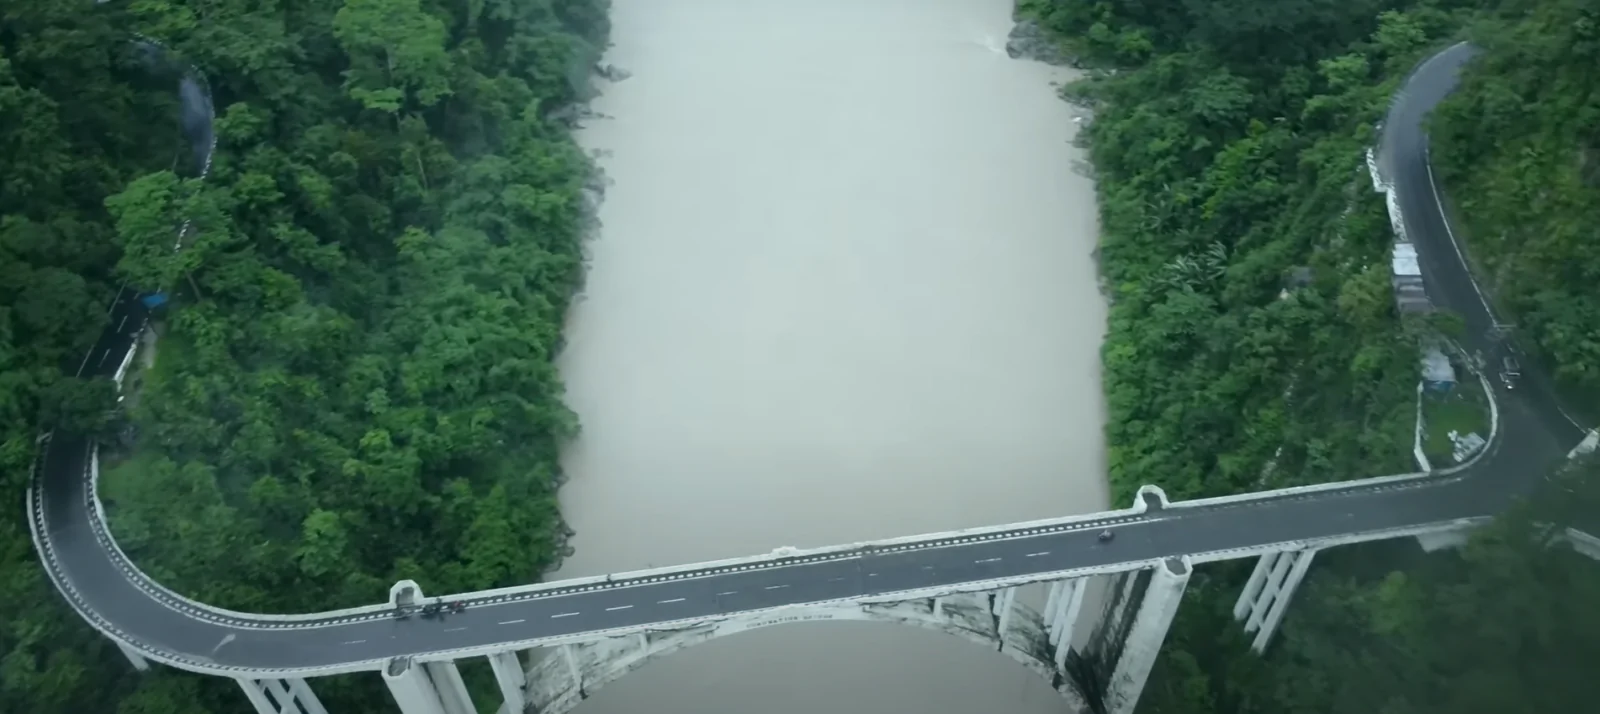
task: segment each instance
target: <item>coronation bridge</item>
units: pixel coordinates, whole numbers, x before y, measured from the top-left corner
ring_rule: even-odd
[[[185,598],[142,573],[112,539],[96,489],[99,467],[96,445],[79,434],[46,434],[27,499],[34,541],[50,578],[75,610],[144,669],[151,660],[198,673],[236,678],[260,714],[327,714],[305,678],[367,670],[384,679],[403,714],[472,714],[477,711],[454,663],[468,657],[489,658],[507,714],[565,712],[606,683],[656,657],[706,640],[763,626],[822,619],[881,620],[937,629],[992,647],[1045,677],[1075,711],[1132,712],[1196,564],[1253,557],[1258,562],[1233,612],[1264,650],[1318,549],[1410,535],[1439,546],[1493,515],[1581,443],[1592,449],[1595,439],[1564,414],[1546,377],[1529,373],[1516,391],[1482,380],[1492,408],[1490,442],[1469,462],[1446,469],[1210,499],[1170,503],[1158,487],[1143,487],[1132,507],[1102,513],[806,550],[781,549],[765,555],[446,596],[469,604],[464,612],[437,619],[396,619],[395,609],[424,602],[415,582],[396,583],[387,603],[297,616],[226,611]],[[1433,185],[1421,119],[1455,84],[1457,70],[1474,52],[1464,44],[1446,49],[1418,67],[1391,106],[1372,164],[1374,187],[1387,192],[1397,229],[1415,242],[1431,298],[1465,316],[1465,346],[1496,357],[1507,347],[1491,338],[1496,323],[1460,255]],[[125,289],[111,309],[110,326],[84,361],[80,375],[123,378],[147,319],[137,294]],[[1026,607],[1016,596],[1024,585],[1048,589],[1043,610]],[[206,125],[198,143],[208,168],[214,142]],[[1585,552],[1600,553],[1600,541],[1574,533]],[[1109,542],[1096,537],[1105,528],[1116,534]]]

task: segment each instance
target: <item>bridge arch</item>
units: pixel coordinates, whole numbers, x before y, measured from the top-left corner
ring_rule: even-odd
[[[963,593],[942,597],[937,607],[932,599],[876,603],[842,602],[797,607],[750,616],[741,616],[681,629],[605,639],[547,649],[527,670],[529,710],[545,714],[567,714],[602,687],[650,663],[693,646],[724,637],[773,626],[825,621],[889,622],[946,633],[999,652],[1036,674],[1067,700],[1070,710],[1085,712],[1084,699],[1077,686],[1056,669],[1040,613],[1015,602],[1003,635],[998,630],[998,619],[993,613],[993,593]]]

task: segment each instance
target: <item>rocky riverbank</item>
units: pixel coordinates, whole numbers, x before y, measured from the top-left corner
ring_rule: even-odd
[[[1024,59],[1033,60],[1056,66],[1064,66],[1081,69],[1078,59],[1065,51],[1059,42],[1052,38],[1049,33],[1031,19],[1019,19],[1009,34],[1006,49],[1008,56],[1014,59]]]

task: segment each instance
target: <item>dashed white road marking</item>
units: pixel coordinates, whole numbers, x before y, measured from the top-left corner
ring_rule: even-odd
[[[622,605],[620,606],[610,607],[606,608],[606,611],[617,611],[621,610],[630,609],[635,606],[631,605]]]
[[[1040,551],[1042,552],[1029,553],[1024,557],[1036,557],[1048,555],[1050,554],[1050,551]]]
[[[366,642],[368,640],[363,639],[361,640],[357,640],[347,641],[342,644],[348,645],[357,644]]]
[[[996,557],[997,558],[981,559],[972,561],[977,564],[989,563],[994,562],[998,562],[1002,560],[1002,558]]]
[[[766,586],[764,589],[768,590],[772,590],[781,589],[789,587],[788,585],[774,585],[770,586]]]
[[[681,602],[685,600],[685,598],[679,597],[680,598],[675,598],[657,601],[658,604],[668,604],[672,603]]]
[[[717,593],[718,596],[722,596],[735,594],[739,591],[726,591]]]
[[[867,576],[870,577],[874,577],[878,575],[877,573],[868,573]]]
[[[834,582],[843,581],[846,579],[843,577],[835,577],[829,579],[829,582]]]
[[[443,631],[447,632],[463,631],[469,628],[463,627],[457,628],[448,628]]]
[[[524,619],[517,619],[515,620],[504,621],[497,623],[500,625],[518,624],[527,621]]]
[[[553,619],[575,616],[581,613],[577,612],[569,612],[567,613],[563,613],[550,616],[552,620]]]

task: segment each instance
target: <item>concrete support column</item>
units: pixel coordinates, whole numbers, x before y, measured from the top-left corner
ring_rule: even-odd
[[[939,618],[943,616],[943,597],[936,596],[932,600],[932,613],[935,618]]]
[[[526,673],[521,663],[520,657],[516,651],[494,653],[488,656],[489,661],[505,704],[506,714],[520,714],[527,708],[526,687]]]
[[[304,680],[300,678],[278,679],[262,679],[238,678],[237,680],[258,714],[328,714],[326,710]]]
[[[1075,625],[1083,602],[1086,582],[1083,578],[1062,582],[1063,591],[1057,599],[1054,610],[1047,615],[1049,627],[1048,642],[1053,645],[1069,646]]]
[[[572,688],[581,693],[583,689],[582,673],[577,661],[575,653],[571,644],[561,646],[562,654],[568,667],[569,672],[572,682]]]
[[[1586,533],[1573,528],[1567,528],[1564,533],[1565,538],[1575,551],[1592,559],[1600,560],[1600,539]]]
[[[1150,579],[1108,683],[1106,698],[1106,714],[1132,714],[1179,605],[1192,571],[1189,559],[1185,557],[1165,559],[1152,571]]]
[[[1439,550],[1463,547],[1469,540],[1470,532],[1465,529],[1456,529],[1416,535],[1416,539],[1420,547],[1426,552],[1431,553]]]
[[[1000,642],[1000,648],[1004,647],[1006,634],[1014,607],[1014,602],[1017,592],[1017,587],[1009,587],[995,594],[993,598],[993,606],[997,620],[997,635]]]
[[[514,652],[497,652],[490,656],[490,669],[494,669],[494,684],[498,684],[501,689],[501,695],[506,701],[506,714],[520,714],[528,708],[528,673],[522,667],[522,659]]]
[[[119,640],[113,640],[134,668],[139,671],[147,671],[151,668],[149,662],[140,652],[129,645]]]
[[[1237,600],[1233,610],[1233,615],[1236,620],[1244,620],[1263,590],[1267,578],[1273,569],[1280,553],[1269,553],[1258,558],[1257,563]]]
[[[1259,654],[1264,651],[1282,618],[1295,591],[1311,565],[1316,549],[1299,550],[1263,555],[1234,608],[1234,617],[1245,622],[1244,628],[1247,633],[1254,632],[1256,636],[1251,647]]]
[[[1049,631],[1058,601],[1064,589],[1070,581],[1063,580],[1050,583],[1045,607],[1041,610],[1042,622],[1047,632]]]
[[[458,669],[453,661],[427,662],[422,666],[430,679],[446,714],[476,714],[476,710],[467,691]]]
[[[408,657],[398,657],[390,659],[383,672],[384,680],[395,699],[401,714],[447,714],[431,679],[425,670]]]

